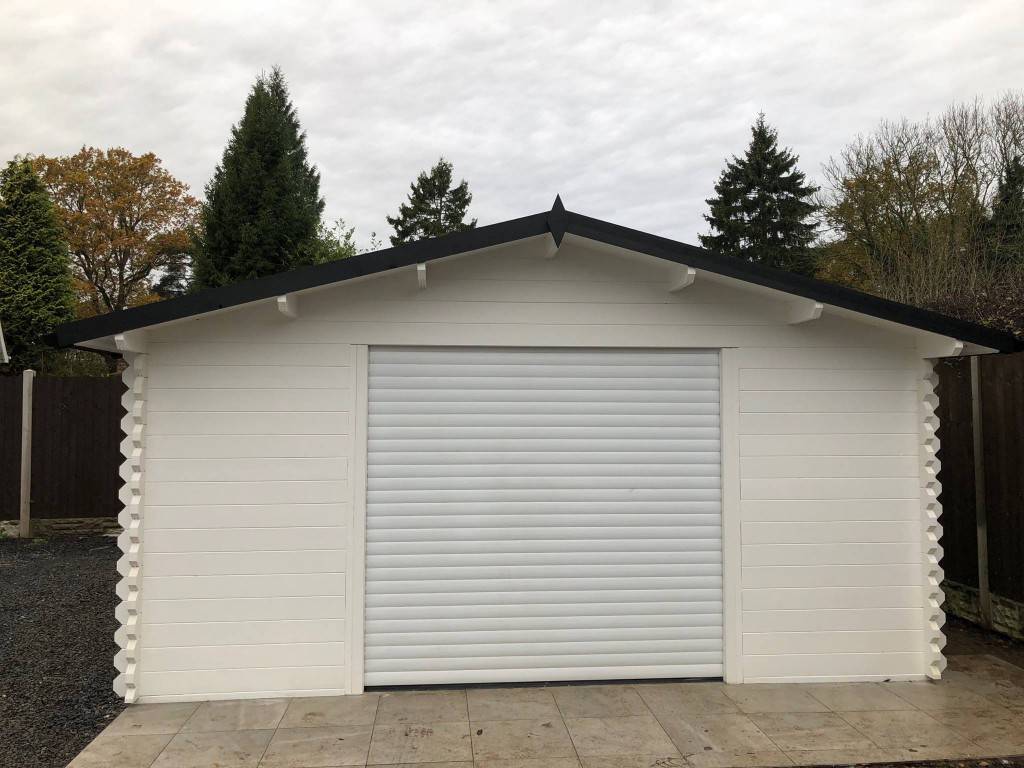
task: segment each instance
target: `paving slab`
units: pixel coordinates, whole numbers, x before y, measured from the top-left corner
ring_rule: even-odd
[[[465,722],[441,722],[378,724],[374,725],[368,760],[371,764],[384,764],[470,761],[473,757],[468,718]]]
[[[504,759],[533,759],[551,757],[575,757],[577,753],[561,718],[549,718],[540,720],[514,720],[475,722],[470,726],[474,759],[478,761]]]
[[[665,757],[679,756],[678,750],[652,714],[637,716],[623,717],[566,719],[566,724],[579,757],[655,755]]]
[[[277,728],[288,705],[288,699],[252,699],[233,701],[212,701],[201,704],[183,726],[181,732],[208,732],[250,730],[272,730]]]
[[[718,682],[662,682],[391,691],[350,696],[131,705],[71,763],[70,768],[343,768],[350,766],[409,768],[759,768],[763,766],[888,763],[917,760],[951,760],[1024,754],[1024,671],[991,656],[957,656],[941,682],[769,684],[731,686]]]

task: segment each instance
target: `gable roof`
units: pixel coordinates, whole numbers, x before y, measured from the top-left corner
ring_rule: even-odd
[[[704,249],[568,211],[557,196],[552,210],[429,240],[423,240],[323,264],[307,267],[60,325],[50,340],[62,347],[273,297],[362,277],[402,267],[550,233],[556,245],[568,234],[656,257],[661,259],[907,326],[1004,352],[1024,348],[1012,335],[856,290],[729,257],[720,257]]]

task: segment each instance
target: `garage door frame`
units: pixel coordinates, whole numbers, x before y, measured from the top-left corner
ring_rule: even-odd
[[[738,390],[738,350],[734,348],[706,348],[719,352],[722,497],[723,623],[723,662],[725,683],[742,683],[740,577],[741,559],[739,452],[737,433],[739,413]],[[369,345],[354,345],[354,406],[351,425],[355,445],[351,469],[351,501],[348,519],[350,534],[349,560],[346,564],[346,662],[350,695],[362,693],[364,689],[367,487]]]

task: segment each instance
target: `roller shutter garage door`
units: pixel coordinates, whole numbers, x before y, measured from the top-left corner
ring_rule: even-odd
[[[720,472],[719,372],[717,351],[442,348],[371,348],[369,376],[365,684],[374,685],[721,676],[723,643]]]

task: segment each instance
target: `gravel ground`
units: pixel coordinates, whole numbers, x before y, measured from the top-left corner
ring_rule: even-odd
[[[111,663],[117,648],[114,642],[117,573],[114,566],[120,553],[113,537],[91,537],[23,541],[15,539],[0,539],[0,768],[62,768],[125,707],[111,689],[116,672]]]

